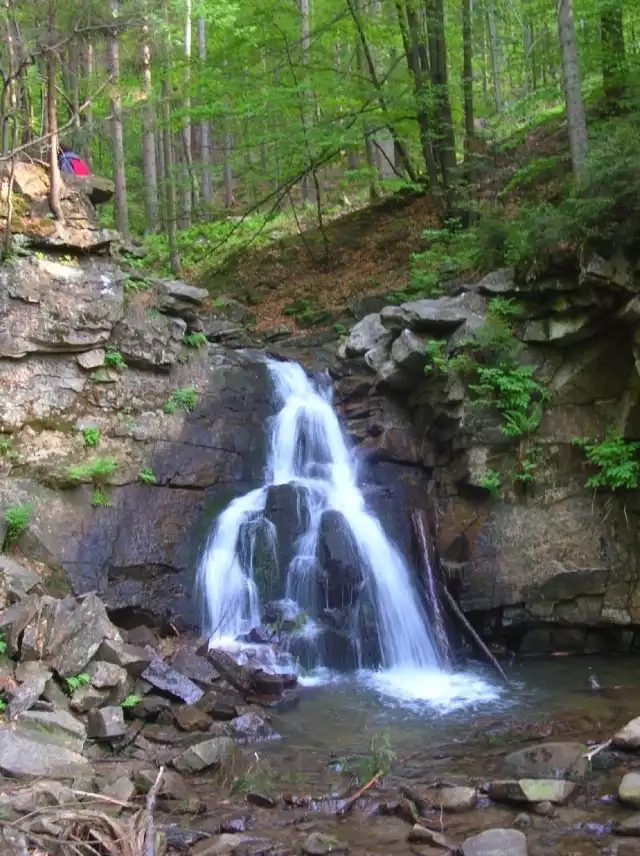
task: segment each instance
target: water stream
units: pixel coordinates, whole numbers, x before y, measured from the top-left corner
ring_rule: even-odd
[[[386,534],[379,519],[368,509],[358,482],[356,459],[332,405],[331,383],[311,380],[297,363],[268,361],[278,411],[270,427],[270,449],[264,485],[234,500],[218,518],[199,567],[199,584],[203,602],[205,631],[216,645],[227,644],[264,624],[265,603],[260,591],[266,575],[275,586],[281,616],[304,614],[304,622],[291,648],[313,672],[306,680],[310,683],[322,683],[336,676],[329,668],[354,666],[365,683],[400,698],[473,699],[494,694],[483,680],[442,670],[425,610],[408,563]],[[285,484],[295,491],[295,505],[289,515],[297,515],[297,531],[288,567],[274,569],[279,560],[279,529],[267,512],[270,492]]]

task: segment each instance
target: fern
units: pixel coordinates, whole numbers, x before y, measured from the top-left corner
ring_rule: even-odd
[[[89,685],[91,682],[90,676],[86,673],[82,673],[65,679],[67,689],[70,694],[79,689]]]
[[[492,469],[488,469],[486,473],[481,480],[480,484],[485,489],[494,494],[498,493],[501,487],[501,478],[499,473]]]
[[[592,476],[586,481],[585,486],[589,488],[604,488],[615,491],[621,489],[634,489],[638,487],[638,481],[640,473],[640,461],[637,456],[640,446],[640,442],[627,441],[618,430],[610,428],[607,432],[604,440],[599,443],[585,438],[576,438],[572,443],[584,449],[587,460],[598,468],[598,472]]]
[[[148,484],[156,484],[157,480],[155,474],[151,468],[145,468],[140,471],[138,475],[138,479],[141,483]]]
[[[85,446],[90,447],[96,447],[99,445],[101,437],[101,430],[96,427],[90,427],[83,429],[82,433]]]
[[[130,694],[121,702],[120,706],[125,709],[129,708],[133,708],[139,704],[141,700],[141,696],[134,694]]]
[[[124,370],[127,366],[123,356],[117,349],[111,347],[107,349],[105,356],[105,364],[111,368],[115,368],[120,371]]]
[[[201,332],[185,335],[183,339],[183,343],[188,347],[195,348],[197,349],[202,347],[207,344],[207,338],[205,334]]]
[[[164,407],[165,413],[174,413],[180,408],[190,411],[196,407],[197,401],[197,394],[194,388],[177,389],[173,392],[171,397]]]

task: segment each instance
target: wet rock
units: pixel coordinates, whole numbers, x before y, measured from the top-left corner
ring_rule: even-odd
[[[119,706],[110,706],[91,711],[88,720],[88,733],[90,737],[98,739],[104,739],[108,740],[121,737],[125,734],[126,730],[122,708]]]
[[[636,809],[640,808],[640,773],[629,772],[623,777],[618,790],[618,795],[621,802]]]
[[[31,730],[36,734],[41,733],[79,753],[82,751],[87,734],[84,724],[68,712],[64,710],[42,711],[31,711],[20,714],[18,721],[21,731]]]
[[[453,853],[458,851],[458,845],[444,835],[436,831],[427,828],[419,824],[415,824],[409,833],[408,838],[409,842],[420,844],[429,844],[443,849]]]
[[[143,306],[131,306],[122,320],[115,326],[109,343],[119,351],[128,365],[145,370],[168,371],[175,363],[182,347],[182,341],[186,332],[186,322],[180,318],[169,317],[165,315],[150,315]]]
[[[228,723],[235,740],[247,742],[261,742],[281,739],[280,736],[272,727],[265,718],[255,713],[247,713],[233,719]]]
[[[265,794],[254,791],[247,794],[246,799],[248,804],[259,808],[268,809],[272,809],[276,807],[276,800]]]
[[[511,776],[535,778],[582,779],[588,770],[588,761],[583,756],[587,748],[581,743],[544,743],[514,752],[508,755],[504,760],[505,771]]]
[[[519,780],[505,780],[491,782],[488,787],[488,794],[491,799],[496,801],[537,803],[542,802],[550,802],[556,804],[564,804],[575,789],[575,783],[556,779],[521,779]]]
[[[158,689],[179,698],[187,704],[194,704],[201,699],[204,693],[195,683],[184,676],[160,659],[154,659],[140,676]]]
[[[322,514],[319,530],[318,555],[323,574],[322,584],[324,589],[325,601],[329,609],[350,609],[356,602],[363,584],[361,561],[356,543],[346,518],[340,511],[328,510]]]
[[[10,695],[10,701],[7,707],[6,713],[9,720],[15,719],[18,715],[32,707],[39,698],[44,690],[46,684],[51,676],[51,672],[43,670],[40,674],[17,687]]]
[[[21,778],[26,777],[64,779],[91,776],[92,771],[88,761],[79,754],[51,737],[35,733],[29,729],[24,729],[14,726],[0,728],[0,772],[9,777]]]
[[[522,812],[515,817],[513,824],[514,828],[518,830],[523,831],[527,830],[531,828],[533,822],[531,816],[525,812]]]
[[[211,717],[195,706],[187,705],[176,708],[173,713],[177,726],[186,732],[201,731],[207,731],[213,721]]]
[[[132,781],[127,776],[120,776],[112,783],[102,788],[101,793],[107,796],[112,797],[122,802],[128,803],[136,795],[136,788]]]
[[[326,856],[330,853],[349,853],[349,848],[347,844],[325,834],[314,832],[309,835],[302,845],[302,851],[309,856]]]
[[[552,343],[556,345],[568,345],[585,340],[596,332],[597,327],[591,314],[586,312],[568,314],[564,317],[555,316],[548,319],[528,321],[525,325],[521,340],[528,343]]]
[[[227,737],[217,737],[190,747],[184,752],[173,760],[173,766],[182,774],[196,773],[212,767],[218,768],[235,750],[234,741]]]
[[[128,644],[118,641],[109,639],[103,642],[97,653],[97,659],[118,665],[125,669],[132,677],[140,677],[142,673],[152,661],[154,656],[152,652],[143,648]]]
[[[513,268],[502,268],[489,273],[478,283],[477,288],[481,293],[485,293],[492,296],[499,295],[509,295],[517,291],[517,287],[515,283],[515,273]]]
[[[472,787],[445,787],[437,788],[433,793],[433,807],[451,812],[461,812],[469,810],[475,807],[478,797],[477,791]]]
[[[108,639],[117,642],[121,638],[119,633],[108,617],[104,605],[95,594],[88,594],[72,614],[64,627],[54,634],[58,650],[53,661],[54,668],[60,677],[70,677],[80,673],[94,656],[104,639]]]
[[[223,834],[214,838],[199,842],[192,849],[193,856],[227,856],[234,853],[243,845],[245,838],[241,836],[232,834]]]
[[[210,661],[205,657],[196,654],[193,650],[183,647],[177,651],[171,659],[171,666],[181,674],[193,681],[206,685],[210,685],[219,679],[220,675],[215,669]]]
[[[147,720],[155,720],[162,712],[171,710],[171,703],[169,699],[157,695],[151,694],[142,698],[138,704],[132,709],[133,715],[137,718]]]
[[[614,824],[613,830],[616,834],[624,836],[640,836],[640,813],[637,813],[630,816],[622,821],[619,821]]]
[[[190,852],[189,848],[201,841],[210,837],[207,833],[201,832],[197,830],[185,828],[176,823],[170,824],[156,824],[157,828],[165,834],[168,847],[172,850],[180,852]]]
[[[72,710],[78,713],[87,713],[92,710],[105,705],[110,695],[110,691],[97,689],[90,685],[81,687],[74,691],[70,701],[70,706]]]
[[[614,735],[612,743],[614,747],[624,749],[636,749],[640,748],[640,717],[636,717],[629,722]]]
[[[41,578],[33,571],[24,567],[8,556],[0,554],[0,604],[5,603],[11,604],[24,599],[28,593],[41,583]]]
[[[490,829],[464,840],[461,847],[463,856],[527,856],[527,845],[525,835],[520,831],[508,829]]]
[[[265,508],[265,519],[248,524],[242,534],[244,541],[244,561],[248,560],[249,547],[253,547],[253,559],[254,573],[262,598],[266,602],[283,596],[286,584],[286,572],[294,555],[296,541],[306,531],[309,521],[309,514],[306,490],[294,484],[270,485],[267,494]]]
[[[126,670],[116,664],[103,661],[93,661],[87,668],[87,673],[90,677],[92,686],[98,689],[112,688],[128,684],[129,676]]]
[[[368,314],[351,329],[345,343],[345,349],[347,356],[353,357],[362,355],[374,348],[380,346],[389,346],[392,340],[392,333],[384,326],[378,313]]]

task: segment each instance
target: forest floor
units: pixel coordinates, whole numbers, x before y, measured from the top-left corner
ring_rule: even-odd
[[[268,244],[238,251],[227,259],[223,269],[211,274],[204,282],[214,296],[222,295],[235,298],[252,306],[258,331],[287,326],[293,334],[308,332],[310,315],[316,314],[315,328],[329,325],[348,317],[349,308],[364,297],[382,297],[391,293],[405,291],[411,280],[413,255],[429,248],[424,231],[443,228],[435,201],[428,192],[404,191],[338,217],[325,224],[324,232],[316,227],[285,236]],[[555,111],[546,121],[531,128],[520,123],[509,137],[488,142],[485,153],[479,157],[478,181],[470,193],[471,203],[500,209],[509,218],[531,194],[552,201],[567,171],[568,137],[564,117]],[[547,164],[556,158],[555,167],[529,175],[533,163]]]

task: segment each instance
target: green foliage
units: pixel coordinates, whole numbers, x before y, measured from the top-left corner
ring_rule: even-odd
[[[481,480],[481,486],[493,494],[497,494],[501,487],[501,476],[496,470],[489,468]]]
[[[530,445],[520,459],[515,477],[515,483],[526,486],[535,482],[536,474],[538,465],[539,449]]]
[[[84,445],[88,447],[96,447],[99,445],[101,438],[101,430],[96,427],[89,427],[82,430]]]
[[[4,655],[7,653],[8,647],[4,633],[0,633],[0,655]]]
[[[155,474],[151,468],[143,468],[138,474],[138,479],[141,483],[148,484],[156,484],[157,480]]]
[[[470,274],[477,266],[479,258],[479,249],[474,230],[462,229],[459,220],[449,220],[442,230],[429,229],[423,232],[429,248],[413,255],[411,277],[410,283],[404,292],[394,292],[392,296],[406,295],[405,299],[412,299],[441,296],[446,293],[447,282]]]
[[[428,341],[426,347],[427,355],[430,361],[425,365],[424,370],[425,374],[432,374],[434,367],[444,373],[448,373],[450,368],[450,361],[447,357],[445,351],[447,344],[446,340],[437,340],[433,339]]]
[[[318,326],[331,322],[331,312],[317,308],[314,300],[301,298],[294,301],[286,307],[282,313],[286,316],[290,316],[295,318],[298,325],[304,327]]]
[[[76,675],[65,679],[67,690],[69,694],[70,694],[79,689],[88,686],[91,682],[90,676],[86,673],[80,673]]]
[[[4,698],[0,697],[0,714],[4,713],[7,707],[7,704]]]
[[[357,766],[357,773],[361,782],[365,783],[377,776],[383,778],[388,775],[397,756],[392,747],[389,734],[385,733],[376,733],[371,740],[369,753]]]
[[[3,436],[0,440],[0,456],[4,457],[8,457],[12,450],[12,438]]]
[[[124,279],[124,287],[125,293],[133,293],[150,289],[152,284],[138,277],[133,277],[131,274],[127,273]]]
[[[108,383],[110,379],[104,372],[98,370],[92,377],[93,383]]]
[[[638,454],[640,443],[626,440],[618,430],[611,428],[606,432],[605,439],[599,443],[585,438],[574,438],[574,444],[583,448],[588,461],[598,468],[597,472],[586,481],[585,486],[591,488],[603,488],[614,491],[621,489],[634,489],[638,487],[638,478],[640,474],[640,461]]]
[[[34,507],[30,504],[20,504],[8,507],[5,512],[4,519],[7,526],[7,534],[5,540],[5,545],[9,546],[15,542],[19,537],[28,528]]]
[[[71,481],[79,483],[85,481],[91,481],[97,485],[103,485],[107,483],[109,479],[117,470],[119,465],[114,458],[106,457],[93,459],[82,464],[72,466],[68,470],[68,476]]]
[[[115,368],[119,371],[123,371],[127,365],[121,353],[117,349],[109,347],[105,354],[105,364],[111,368]]]
[[[195,388],[182,388],[174,391],[169,400],[164,406],[164,411],[169,414],[176,412],[180,407],[187,411],[191,411],[196,408],[197,400],[197,394]]]
[[[347,334],[349,329],[346,324],[340,323],[336,323],[334,326],[334,330],[338,335],[342,336]]]
[[[112,503],[111,503],[103,489],[97,487],[93,489],[91,497],[91,505],[94,507],[112,507]]]
[[[474,405],[493,407],[502,415],[501,431],[506,435],[514,437],[533,432],[539,425],[542,415],[544,403],[548,400],[550,395],[546,386],[535,378],[535,368],[528,365],[516,365],[502,360],[498,365],[490,366],[478,365],[476,371],[476,382],[469,385],[470,390],[475,394]]]
[[[132,708],[136,706],[140,703],[142,699],[140,695],[134,694],[130,694],[122,701],[120,706],[124,709],[128,709]]]
[[[183,343],[188,347],[199,349],[200,348],[207,344],[207,339],[206,335],[202,332],[198,332],[186,335],[185,335],[183,339]]]
[[[566,156],[555,155],[547,157],[537,157],[532,160],[523,167],[516,171],[514,175],[501,192],[499,196],[505,196],[514,190],[529,187],[543,181],[547,180],[552,174],[558,170],[559,165],[569,160]]]

